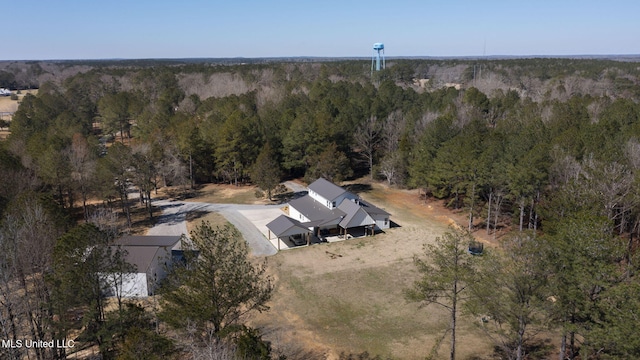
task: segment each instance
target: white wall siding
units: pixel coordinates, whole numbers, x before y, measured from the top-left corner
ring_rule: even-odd
[[[108,296],[135,297],[146,297],[149,295],[147,277],[147,273],[129,273],[127,274],[122,274],[122,278],[118,278],[116,275],[111,274],[107,275],[106,279],[108,286]]]
[[[389,229],[390,227],[390,220],[388,215],[378,215],[373,217],[376,223],[376,228],[379,230]]]
[[[290,206],[289,207],[289,217],[304,223],[304,222],[308,222],[311,221],[307,218],[296,209],[294,207]]]
[[[313,199],[320,203],[321,205],[325,206],[330,209],[331,209],[329,200],[323,197],[317,193],[311,190],[309,190],[309,196]]]

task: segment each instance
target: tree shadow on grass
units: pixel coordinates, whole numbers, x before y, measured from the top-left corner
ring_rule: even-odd
[[[349,353],[349,354],[343,352],[341,353],[340,354],[339,360],[390,360],[392,359],[388,357],[384,358],[379,355],[374,355],[376,356],[371,355],[366,351],[358,354]]]
[[[198,210],[196,211],[191,211],[186,214],[186,221],[189,222],[194,221],[203,217],[209,214],[211,212],[207,211],[204,211]]]
[[[344,186],[345,190],[356,194],[368,192],[372,190],[372,186],[370,184],[366,184],[354,183],[356,184],[352,184],[346,185]]]
[[[525,344],[524,349],[524,353],[526,354],[526,358],[529,359],[536,360],[549,359],[554,350],[554,347],[550,339],[541,339],[539,340],[535,340]],[[494,346],[494,354],[500,358],[510,358],[505,348],[501,346]],[[515,349],[515,345],[510,346]]]
[[[193,189],[186,188],[182,189],[170,189],[166,191],[165,199],[175,200],[180,201],[199,197],[205,195],[204,191],[202,190],[203,186],[197,186]]]
[[[160,222],[162,217],[161,212],[157,206],[152,206],[153,217],[149,219],[149,214],[146,208],[138,205],[139,206],[132,206],[130,210],[131,222],[131,227],[130,232],[133,234],[142,234],[146,233],[146,231]]]
[[[287,203],[292,200],[302,197],[308,194],[308,191],[293,192],[289,191],[291,192],[282,193],[274,195],[272,195],[272,201],[273,201],[278,204],[283,204]]]

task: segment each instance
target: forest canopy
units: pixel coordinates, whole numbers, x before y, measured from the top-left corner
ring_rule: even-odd
[[[0,62],[0,86],[16,89],[39,88],[37,95],[26,94],[11,119],[8,138],[0,144],[0,216],[3,220],[0,247],[22,259],[29,249],[16,245],[16,234],[40,223],[32,239],[52,250],[57,238],[70,231],[78,220],[95,223],[104,236],[118,232],[101,223],[91,200],[102,203],[131,225],[129,188],[138,189],[147,217],[153,218],[152,194],[160,187],[173,186],[186,193],[201,183],[257,184],[270,196],[280,180],[298,178],[312,181],[321,176],[336,181],[365,177],[397,187],[418,189],[425,201],[439,200],[452,209],[468,214],[467,229],[496,237],[510,229],[524,238],[541,239],[547,259],[555,258],[564,263],[575,262],[573,272],[549,265],[548,275],[558,300],[550,320],[563,332],[563,345],[571,355],[637,357],[639,348],[619,342],[637,330],[620,319],[620,307],[638,309],[638,303],[622,300],[638,288],[636,251],[640,229],[640,69],[639,63],[596,59],[537,59],[493,60],[388,60],[386,70],[371,74],[368,60],[219,63],[179,61],[76,62]],[[24,278],[53,264],[53,251],[32,263],[15,263],[2,274]],[[19,214],[35,213],[41,218],[21,218]],[[43,279],[35,285],[45,290],[49,284]],[[595,257],[596,270],[584,265]]]

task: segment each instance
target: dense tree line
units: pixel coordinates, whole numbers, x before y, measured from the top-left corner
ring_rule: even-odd
[[[556,281],[554,322],[563,329],[563,343],[569,354],[590,351],[616,356],[633,353],[637,347],[619,344],[619,338],[634,328],[611,325],[622,316],[614,310],[637,305],[620,300],[637,288],[635,252],[640,224],[640,203],[637,194],[640,165],[640,89],[637,64],[599,60],[533,59],[473,62],[454,60],[395,60],[371,81],[368,62],[278,63],[213,66],[209,64],[153,64],[117,66],[28,64],[30,72],[50,81],[40,82],[38,95],[25,95],[10,125],[11,134],[1,149],[0,214],[3,218],[3,245],[12,259],[27,250],[20,247],[43,243],[52,250],[72,227],[71,217],[105,225],[104,214],[117,211],[130,228],[133,188],[150,219],[154,216],[151,198],[157,188],[172,185],[186,192],[203,182],[256,183],[269,194],[280,179],[298,177],[312,180],[320,176],[337,181],[366,175],[394,186],[418,188],[425,200],[442,199],[448,207],[469,215],[466,228],[498,237],[507,229],[548,244],[547,258],[580,265],[601,249],[600,266],[590,277],[605,283],[580,283],[583,272],[569,274],[563,269],[550,267],[550,280]],[[15,211],[27,207],[49,219],[41,223],[56,227],[32,236],[34,243],[17,246],[10,236],[36,217],[20,220]],[[21,263],[3,273],[9,283],[54,264],[51,257],[38,264]],[[15,84],[27,80],[6,73],[2,78]],[[569,283],[579,288],[564,296],[559,289]],[[597,315],[583,313],[586,307],[600,309]],[[90,200],[102,200],[102,208],[89,206]],[[600,336],[608,328],[617,339]],[[94,322],[101,325],[107,318],[95,315]],[[495,286],[506,287],[510,278]],[[625,238],[623,246],[612,245]],[[32,331],[41,331],[36,321]],[[55,296],[44,292],[32,295]],[[413,82],[426,77],[426,83]]]

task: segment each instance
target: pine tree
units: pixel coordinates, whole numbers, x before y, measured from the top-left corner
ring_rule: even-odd
[[[213,228],[207,221],[191,232],[192,248],[185,250],[185,266],[176,266],[166,280],[163,288],[162,309],[160,316],[171,326],[182,329],[193,326],[204,336],[212,335],[216,338],[221,338],[239,322],[242,316],[252,311],[264,311],[268,309],[266,302],[270,299],[273,288],[270,277],[265,276],[265,265],[254,265],[248,258],[247,247],[237,230],[230,225],[220,228]]]
[[[421,279],[415,282],[413,288],[405,290],[405,296],[408,300],[420,302],[425,305],[436,304],[446,309],[450,313],[451,323],[449,329],[451,336],[450,359],[455,359],[457,321],[461,303],[464,299],[464,294],[467,289],[472,272],[472,258],[466,251],[470,242],[474,240],[472,235],[465,230],[453,227],[441,237],[436,238],[435,244],[425,245],[426,260],[414,256],[414,263],[422,275]]]
[[[256,160],[256,161],[250,170],[250,174],[252,181],[262,189],[267,191],[269,200],[272,200],[272,190],[280,183],[281,171],[280,166],[276,158],[276,156],[269,143],[266,143]]]

